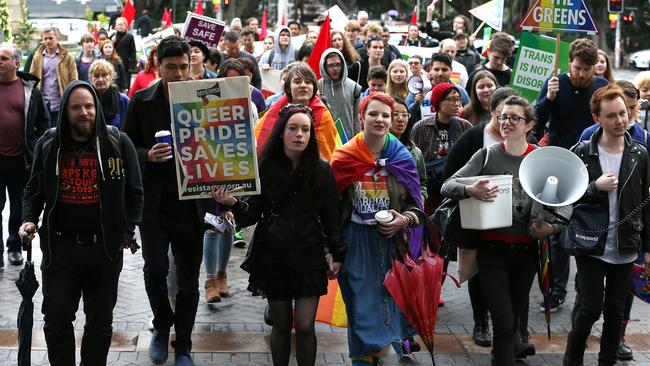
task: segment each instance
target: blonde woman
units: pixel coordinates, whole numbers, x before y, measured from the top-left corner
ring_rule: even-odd
[[[390,64],[388,70],[388,80],[386,89],[386,93],[393,98],[399,98],[405,100],[408,95],[408,90],[407,85],[409,74],[409,67],[406,61],[399,59],[395,59]]]

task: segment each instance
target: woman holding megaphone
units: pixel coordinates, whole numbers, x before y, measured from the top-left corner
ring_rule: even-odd
[[[514,365],[515,359],[513,347],[519,316],[527,299],[537,268],[537,250],[536,239],[543,238],[554,233],[557,227],[545,222],[538,226],[535,219],[531,219],[532,199],[523,191],[518,178],[519,166],[526,155],[537,147],[527,142],[527,134],[532,130],[534,123],[534,115],[528,101],[518,96],[510,96],[505,101],[500,114],[497,118],[503,141],[477,151],[465,166],[459,170],[442,185],[441,193],[448,198],[459,200],[471,197],[481,201],[493,202],[499,193],[499,187],[491,185],[489,179],[480,179],[472,184],[466,184],[457,178],[492,175],[513,175],[512,196],[512,226],[508,227],[481,231],[477,255],[478,273],[483,291],[486,295],[487,304],[493,320],[493,365],[506,366]]]

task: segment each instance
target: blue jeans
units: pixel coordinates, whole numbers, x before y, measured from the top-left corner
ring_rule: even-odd
[[[206,230],[204,234],[203,245],[203,261],[205,270],[208,277],[216,277],[217,270],[225,270],[228,264],[231,252],[233,241],[233,233],[227,232],[221,233],[210,230]]]
[[[22,221],[22,203],[23,193],[27,180],[27,174],[24,157],[23,155],[15,156],[4,156],[0,155],[0,254],[4,253],[4,248],[2,235],[3,229],[2,224],[3,222],[1,214],[6,202],[6,192],[8,192],[10,211],[8,223],[8,237],[6,243],[9,252],[18,252],[22,251],[21,240],[18,234],[18,230]]]

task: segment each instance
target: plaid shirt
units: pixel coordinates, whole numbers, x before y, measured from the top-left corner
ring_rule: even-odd
[[[458,140],[461,134],[473,126],[467,120],[457,117],[453,117],[456,121],[456,127],[454,141],[447,141],[447,131],[439,130],[436,126],[436,113],[432,116],[421,120],[414,125],[411,134],[411,138],[417,147],[422,151],[425,162],[431,161],[437,159],[439,151],[448,151],[453,143]]]

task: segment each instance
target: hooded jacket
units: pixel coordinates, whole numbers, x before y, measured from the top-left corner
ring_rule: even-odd
[[[320,72],[322,77],[318,82],[319,89],[321,94],[321,99],[325,99],[335,122],[339,119],[341,120],[345,129],[347,136],[346,141],[357,134],[361,130],[358,122],[358,112],[362,89],[361,86],[347,77],[348,71],[344,56],[341,52],[334,48],[328,48],[322,55],[320,61]],[[325,67],[326,59],[332,54],[338,54],[342,63],[341,75],[338,80],[333,80],[329,75]]]
[[[135,226],[141,219],[143,204],[143,190],[139,166],[135,149],[129,138],[114,127],[106,125],[96,93],[90,84],[82,81],[75,81],[65,89],[61,103],[61,111],[65,110],[71,91],[77,88],[85,88],[92,93],[96,108],[94,146],[97,154],[100,198],[100,225],[102,229],[102,243],[107,257],[112,260],[119,251],[123,239],[133,237]],[[52,228],[50,224],[59,193],[59,167],[62,157],[62,145],[66,140],[63,136],[70,133],[70,128],[66,113],[59,113],[57,128],[50,128],[37,143],[31,175],[25,189],[23,201],[23,221],[38,224],[39,216],[43,210],[43,223],[39,231],[41,242],[41,248],[44,254],[43,266],[48,266],[54,259],[50,247]]]
[[[259,64],[262,65],[266,64],[270,65],[273,69],[280,70],[284,69],[288,64],[295,61],[295,50],[290,39],[289,44],[285,50],[283,51],[280,46],[279,40],[279,36],[282,31],[286,31],[290,33],[289,28],[284,25],[276,30],[275,35],[275,42],[274,49],[266,52],[261,56]]]
[[[36,87],[40,80],[34,75],[18,71],[16,76],[22,81],[24,88],[25,101],[24,108],[24,143],[24,154],[25,164],[28,170],[30,169],[33,161],[35,147],[38,139],[42,136],[50,125],[49,114],[46,109],[40,90]]]

